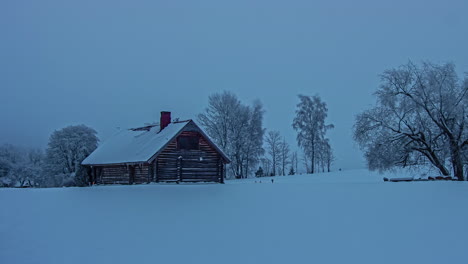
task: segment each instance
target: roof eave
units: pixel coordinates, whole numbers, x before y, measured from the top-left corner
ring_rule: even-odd
[[[83,164],[83,163],[80,165],[87,166],[114,166],[127,165],[131,165],[146,164],[149,162],[147,161],[135,161],[133,162],[128,162],[110,163],[98,163],[94,164],[88,163],[90,164]]]

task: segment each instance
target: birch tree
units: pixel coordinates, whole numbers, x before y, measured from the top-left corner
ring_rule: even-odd
[[[286,171],[287,167],[291,162],[290,161],[290,149],[289,145],[286,141],[284,137],[283,139],[279,145],[279,158],[281,170],[281,175],[284,176],[286,175]]]
[[[333,151],[329,142],[329,139],[325,139],[324,144],[324,149],[323,147],[324,155],[324,163],[327,169],[327,173],[331,171],[331,166],[334,160],[334,158]]]
[[[297,151],[295,151],[292,153],[291,160],[291,166],[293,169],[295,173],[294,174],[298,173],[298,158]]]
[[[236,124],[233,122],[240,107],[241,103],[235,95],[229,92],[225,92],[221,93],[216,93],[208,97],[208,106],[206,107],[204,112],[198,115],[198,119],[200,123],[216,144],[220,146],[225,153],[229,152],[229,145],[228,147],[230,133]]]
[[[318,95],[312,96],[299,95],[300,102],[297,104],[296,116],[293,121],[293,127],[297,132],[297,140],[298,144],[304,151],[305,156],[310,159],[310,172],[308,169],[308,173],[315,173],[316,171],[317,163],[319,163],[318,157],[320,156],[319,150],[320,144],[322,144],[326,137],[326,133],[329,129],[333,128],[333,124],[326,124],[325,122],[328,115],[328,109],[326,103],[322,101]]]
[[[271,159],[271,176],[275,176],[276,175],[280,160],[281,143],[281,139],[279,131],[270,131],[268,134],[266,139],[267,149]]]
[[[263,127],[263,119],[264,111],[262,103],[257,99],[249,109],[247,135],[244,139],[246,142],[244,151],[245,155],[245,170],[244,175],[247,176],[251,174],[256,167],[260,162],[260,157],[264,154],[263,143],[263,139],[265,131]]]

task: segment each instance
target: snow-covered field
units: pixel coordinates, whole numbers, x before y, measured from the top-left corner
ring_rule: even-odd
[[[229,181],[225,184],[102,186],[86,188],[30,189],[0,189],[0,263],[204,263],[442,263],[468,263],[468,184],[464,182],[411,182],[391,183],[382,181],[382,176],[365,170],[309,175],[276,177],[273,185],[268,178],[237,181]]]

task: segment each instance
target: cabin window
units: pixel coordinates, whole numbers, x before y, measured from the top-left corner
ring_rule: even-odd
[[[182,136],[178,137],[178,149],[185,150],[198,150],[199,148],[199,138],[196,136]]]

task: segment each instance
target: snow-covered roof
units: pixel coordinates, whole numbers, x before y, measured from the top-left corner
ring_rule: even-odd
[[[147,128],[150,130],[139,130],[133,129],[120,131],[107,140],[85,159],[81,164],[86,165],[119,164],[126,163],[135,163],[146,162],[158,152],[186,126],[191,121],[189,121],[170,123],[167,127],[160,131],[159,130],[159,126],[151,126]]]

